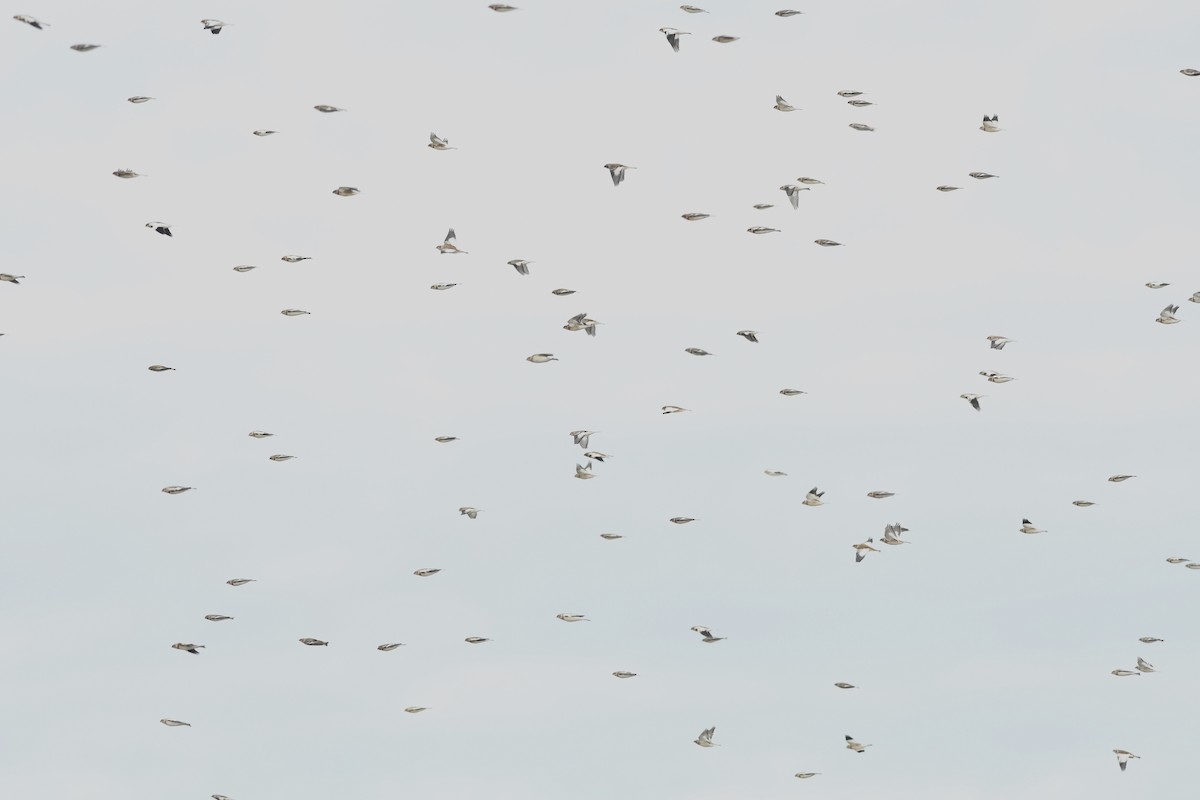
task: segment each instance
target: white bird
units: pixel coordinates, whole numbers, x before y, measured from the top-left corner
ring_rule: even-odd
[[[701,348],[689,347],[690,348],[685,348],[685,352],[697,356],[709,356],[713,354]]]
[[[311,260],[312,257],[308,257],[297,255],[286,255],[282,257],[281,256],[281,260],[288,263],[298,263],[304,260]]]
[[[668,27],[658,29],[665,35],[667,40],[673,51],[678,53],[680,48],[679,36],[684,35],[691,35],[690,32],[686,32]]]
[[[798,390],[789,388],[779,390],[779,394],[790,397],[792,396],[796,396],[807,393],[802,390]]]
[[[828,247],[843,246],[841,243],[834,240],[826,239],[820,239],[814,240],[814,244],[815,243],[823,247]]]
[[[335,194],[335,195],[343,197],[349,197],[357,195],[361,193],[358,188],[346,186],[341,186],[331,192]]]
[[[756,235],[760,235],[775,232],[781,232],[777,229],[763,226],[754,226],[747,229],[748,232]]]
[[[946,185],[940,185],[936,187],[937,191],[945,193],[959,190],[961,188],[956,186]]]
[[[682,525],[687,524],[691,522],[696,521],[696,518],[685,517],[681,516],[673,517],[668,520],[673,523],[678,525]]]
[[[575,614],[560,613],[555,617],[565,622],[591,621],[583,615]]]
[[[1026,518],[1022,518],[1022,525],[1020,532],[1024,534],[1036,534],[1046,532],[1046,530],[1038,529]]]
[[[761,203],[757,204],[753,204],[753,208],[757,210],[764,210],[769,209],[775,206],[772,204]]]
[[[1111,476],[1106,480],[1116,483],[1123,482],[1129,479],[1137,477],[1138,476],[1132,475],[1119,474]]]
[[[412,714],[416,714],[430,709],[427,707],[412,706],[404,708],[404,712]]]
[[[514,259],[507,262],[508,265],[514,267],[518,274],[528,276],[530,273],[528,268],[528,264],[535,263],[524,259]]]
[[[741,330],[736,333],[736,335],[741,336],[749,342],[756,343],[759,341],[757,337],[758,332],[751,330]]]
[[[599,433],[594,431],[579,430],[568,433],[573,437],[574,442],[573,443],[578,445],[583,449],[588,449],[589,445],[590,436]]]
[[[997,373],[994,372],[980,371],[980,375],[985,377],[990,383],[1000,384],[1012,381],[1014,378]]]
[[[733,36],[729,35],[720,35],[712,37],[712,40],[717,43],[731,43],[738,40],[740,37]]]
[[[227,26],[227,23],[214,19],[205,19],[201,21],[205,29],[215,35],[220,33],[223,27]]]
[[[805,176],[795,179],[800,183],[806,185],[824,185],[824,181],[810,177]]]
[[[505,13],[517,10],[519,8],[513,6],[501,3],[494,4],[490,4],[488,8],[498,13]]]
[[[789,9],[786,9],[775,12],[775,15],[783,18],[787,18],[803,14],[803,12]],[[814,774],[819,774],[817,773],[811,773]]]
[[[970,177],[981,180],[1000,177],[986,172],[978,171],[968,173]]]
[[[894,493],[886,491],[872,491],[867,493],[867,496],[874,499],[883,499],[894,496]]]
[[[860,754],[864,752],[866,748],[872,746],[871,744],[861,744],[853,739],[850,735],[845,735],[846,744],[846,748]]]
[[[40,30],[49,27],[49,23],[43,22],[29,15],[18,14],[13,16],[14,20],[18,21]]]
[[[467,251],[460,250],[455,243],[456,237],[455,231],[452,227],[448,232],[443,242],[435,248],[442,254],[468,254]]]
[[[869,552],[882,552],[872,546],[873,542],[873,538],[868,538],[867,542],[851,545],[856,550],[855,557],[855,562],[858,563],[864,560]]]
[[[88,52],[101,47],[101,45],[91,44],[77,44],[70,46],[70,49],[80,52]]]
[[[863,94],[863,92],[854,90],[843,90],[837,92],[837,96],[838,95],[845,98],[849,98],[859,96]]]
[[[327,113],[344,112],[346,109],[324,104],[314,105],[314,109],[322,113]]]
[[[490,639],[482,637],[475,636],[471,636],[464,639],[465,642],[474,645],[484,643],[491,641]]]
[[[613,457],[611,455],[597,451],[589,451],[584,453],[584,457],[594,460],[601,463],[605,463],[606,459]]]
[[[235,619],[234,617],[226,615],[218,614],[209,614],[204,617],[205,620],[217,622],[231,620]]]
[[[886,525],[882,540],[883,543],[889,545],[899,545],[909,543],[901,539],[897,535],[905,531],[900,524]]]
[[[616,671],[611,674],[614,676],[621,679],[627,679],[632,677],[636,677],[637,673],[625,671]]]
[[[575,478],[586,480],[597,476],[592,472],[592,463],[590,460],[587,466],[585,467],[577,463],[575,466]]]
[[[574,290],[563,288],[559,288],[551,291],[551,293],[557,296],[568,296],[577,292]]]
[[[1077,500],[1072,502],[1072,504],[1079,507],[1089,507],[1095,505],[1095,503],[1091,501]]]
[[[483,510],[472,507],[460,507],[459,510],[460,515],[464,515],[473,520],[477,518],[477,515]]]
[[[797,110],[795,107],[786,102],[782,96],[776,95],[774,108],[779,111],[784,112],[789,112]]]
[[[1180,70],[1180,73],[1186,76],[1191,77],[1195,77],[1200,76],[1200,71],[1192,68],[1185,68]]]
[[[986,337],[990,344],[990,349],[1002,350],[1006,344],[1016,341],[1003,336],[993,335]]]
[[[452,288],[458,285],[456,283],[439,283],[433,284],[430,288],[437,291],[444,291]]]
[[[715,637],[708,626],[697,625],[692,627],[689,629],[700,634],[704,643],[716,643],[714,642],[725,640],[726,637]]]
[[[690,14],[709,13],[705,10],[701,8],[691,5],[686,4],[679,7],[685,12]]]
[[[1164,288],[1172,284],[1171,283],[1160,282],[1148,282],[1144,285],[1148,288],[1155,289],[1159,289]]]
[[[872,132],[876,129],[866,124],[862,123],[850,123],[848,126],[857,131],[868,132]]]
[[[1175,557],[1170,557],[1165,560],[1171,564],[1178,564],[1188,562],[1191,560],[1189,558]]]
[[[422,568],[415,571],[413,574],[420,577],[428,577],[438,573],[443,570],[439,568]]]
[[[1168,305],[1160,314],[1156,320],[1158,323],[1165,324],[1174,324],[1180,321],[1173,315],[1179,311],[1179,305]]]
[[[273,130],[260,129],[252,131],[253,135],[260,137],[264,137],[268,136],[273,135],[277,132]]]
[[[194,654],[199,654],[199,649],[204,648],[206,646],[189,643],[178,642],[171,645],[172,648]]]
[[[449,146],[448,140],[440,137],[431,131],[430,136],[430,142],[427,146],[432,149],[440,151],[459,148]]]
[[[160,222],[147,222],[144,227],[153,229],[158,233],[169,237],[173,236],[168,223]]]
[[[303,644],[307,646],[328,646],[329,642],[310,637],[305,637],[298,640]]]
[[[712,740],[712,738],[715,733],[715,726],[703,730],[698,737],[693,743],[706,748],[717,746]]]
[[[857,108],[861,108],[868,107],[874,105],[874,103],[865,100],[857,99],[847,100],[847,104]]]
[[[452,442],[458,440],[459,437],[446,435],[444,436],[439,436],[435,437],[434,441],[441,443],[447,443]]]
[[[1188,298],[1188,302],[1200,303],[1200,292],[1195,292],[1192,296]]]
[[[156,364],[148,367],[148,371],[156,372],[175,371],[175,368],[168,367],[163,365]]]
[[[978,411],[981,410],[981,406],[979,402],[980,398],[984,397],[984,395],[969,393],[965,393],[960,396],[961,398],[968,401],[973,408]]]
[[[163,488],[161,491],[170,495],[176,495],[193,489],[196,487],[191,487],[172,485]]]
[[[807,779],[822,774],[815,772],[802,772],[797,774],[796,772],[795,777],[801,779]]]
[[[837,682],[833,685],[837,688],[844,689],[851,689],[858,688],[854,685],[846,682]]]
[[[788,474],[784,472],[778,470],[770,469],[765,469],[764,472],[767,476],[776,477],[787,476]]]
[[[823,504],[822,498],[825,492],[819,491],[817,487],[813,487],[807,494],[802,504],[811,507],[816,507]]]
[[[624,181],[627,169],[636,169],[636,168],[613,162],[605,164],[604,168],[609,170],[614,186],[617,186]]]
[[[112,173],[116,177],[124,179],[131,179],[144,176],[129,169],[122,168],[117,170]]]
[[[184,726],[191,727],[191,724],[186,722],[170,719],[160,719],[160,722],[164,725],[170,727],[177,727]]]
[[[8,282],[16,285],[20,285],[20,280],[25,278],[25,276],[21,276],[4,273],[0,273],[0,282]]]
[[[616,540],[624,538],[622,535],[614,533],[601,533],[600,537],[606,540]]]
[[[377,650],[385,652],[390,652],[395,650],[404,645],[403,643],[385,643],[377,646]]]
[[[799,192],[804,191],[811,191],[806,187],[800,187],[793,184],[786,184],[778,188],[782,191],[784,191],[789,201],[794,209],[798,209],[799,198]]]
[[[253,438],[259,439],[268,438],[274,436],[274,434],[268,432],[262,431],[251,431],[248,435]]]
[[[979,129],[985,132],[997,132],[1001,130],[998,126],[998,116],[996,115],[989,116],[984,115],[982,124]]]
[[[311,312],[299,309],[288,308],[280,311],[280,313],[285,316],[292,317],[311,314]]]
[[[526,360],[532,363],[545,363],[560,360],[548,353],[539,353],[529,356]]]
[[[1128,751],[1121,749],[1113,749],[1112,751],[1117,757],[1119,767],[1121,771],[1126,771],[1128,760],[1131,758],[1141,758],[1140,756],[1133,754]]]
[[[226,581],[227,584],[231,586],[238,587],[245,585],[251,582],[256,582],[256,579],[235,578]]]
[[[709,218],[711,215],[706,213],[698,212],[689,212],[681,215],[682,218],[687,221],[698,221]]]
[[[1136,668],[1139,672],[1148,673],[1156,672],[1156,669],[1142,658],[1138,657],[1137,659]]]
[[[143,104],[150,101],[156,98],[145,96],[134,96],[126,99],[132,104]]]
[[[680,406],[672,405],[666,405],[662,407],[662,414],[666,415],[669,414],[681,413],[689,410]]]
[[[563,328],[568,331],[585,331],[588,336],[594,337],[596,334],[596,326],[601,323],[593,319],[588,318],[586,312],[574,316],[567,321]]]

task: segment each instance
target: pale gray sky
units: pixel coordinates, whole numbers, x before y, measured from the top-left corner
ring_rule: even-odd
[[[0,25],[7,175],[5,272],[28,276],[17,286],[0,282],[4,539],[0,568],[5,730],[0,767],[10,794],[316,800],[335,795],[515,800],[864,798],[947,800],[1192,798],[1195,732],[1187,698],[1200,661],[1193,610],[1200,573],[1164,563],[1167,556],[1200,556],[1193,525],[1197,334],[1193,137],[1200,81],[1177,72],[1200,64],[1194,3],[1115,3],[798,2],[794,19],[772,15],[793,0],[700,2],[711,14],[685,15],[675,3],[514,0],[520,11],[496,15],[482,2],[300,4],[41,2],[10,6],[51,26]],[[571,478],[582,453],[566,432],[595,429],[592,447],[615,455],[590,482]],[[851,546],[899,520],[912,542],[854,563]],[[804,174],[822,179],[793,212],[778,187]],[[560,327],[580,311],[604,322],[595,340]],[[452,225],[467,256],[440,256],[434,248]],[[854,110],[835,92],[856,88],[877,105]],[[1141,654],[1162,672],[1119,679]],[[1180,303],[1179,326],[1153,323],[1165,304]],[[692,31],[673,54],[658,27]],[[637,166],[615,189],[603,163]],[[814,483],[827,492],[821,509],[798,505]],[[461,149],[437,153],[424,146],[433,130]],[[710,625],[728,641],[702,645],[693,624]],[[1112,747],[1144,756],[1119,774]],[[843,749],[845,733],[874,745],[864,756]],[[199,658],[169,649],[175,640],[206,644]],[[231,23],[218,37],[201,30],[204,16]],[[980,369],[1015,375],[1012,384],[988,385]],[[1000,353],[987,348],[991,333],[1018,340]],[[173,224],[170,240],[142,226],[153,219]],[[691,744],[713,724],[719,749]],[[592,622],[564,625],[557,613],[586,613]],[[958,395],[987,394],[977,414]],[[1048,534],[1017,533],[1026,515]],[[803,111],[772,110],[776,93]],[[1004,132],[976,129],[993,112]],[[504,262],[531,259],[529,278]]]

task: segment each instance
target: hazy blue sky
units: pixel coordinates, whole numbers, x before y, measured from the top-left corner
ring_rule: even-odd
[[[10,795],[248,800],[419,797],[512,800],[887,798],[918,800],[1193,798],[1196,733],[1190,695],[1200,662],[1195,611],[1200,574],[1164,560],[1200,556],[1195,527],[1197,364],[1195,134],[1200,61],[1195,3],[697,1],[712,13],[687,16],[674,3],[513,0],[521,10],[497,15],[484,2],[316,3],[41,2],[10,6],[51,26],[0,25],[4,105],[6,258],[0,270],[27,278],[0,286],[3,637],[0,772]],[[592,481],[574,481],[573,429],[599,430],[590,446],[614,455]],[[899,520],[913,542],[854,563],[852,546]],[[793,212],[779,186],[804,175],[822,179]],[[581,311],[603,322],[595,340],[560,327]],[[602,165],[612,160],[638,167],[615,189]],[[1116,679],[1141,654],[1161,672]],[[434,250],[452,225],[467,256]],[[877,105],[854,110],[836,91],[856,88]],[[692,31],[673,54],[658,27]],[[729,639],[707,646],[688,628],[699,623]],[[1179,326],[1154,324],[1166,304],[1181,304]],[[827,492],[823,508],[799,505],[814,483]],[[1112,747],[1144,756],[1121,775]],[[859,756],[842,747],[845,733],[875,746]],[[169,648],[176,640],[207,645],[198,658]],[[202,31],[205,16],[231,23],[219,37]],[[980,117],[996,113],[1004,132],[979,132]],[[1003,371],[1018,380],[991,386],[978,371]],[[1000,353],[987,348],[992,333],[1018,340]],[[691,744],[713,724],[719,749]],[[151,219],[173,224],[172,239],[143,227]],[[460,150],[426,148],[432,130]],[[987,394],[977,414],[958,395]],[[1022,516],[1049,533],[1020,535]],[[773,111],[776,93],[803,111]],[[504,262],[534,261],[524,278]]]

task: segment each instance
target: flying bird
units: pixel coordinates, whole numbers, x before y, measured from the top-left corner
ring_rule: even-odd
[[[390,652],[397,649],[401,646],[405,645],[402,643],[385,643],[377,646],[377,650],[385,652]]]
[[[720,35],[712,37],[712,41],[719,43],[731,43],[738,40],[740,37],[733,36],[729,35]]]
[[[681,413],[689,410],[680,406],[672,405],[666,405],[661,407],[663,415],[670,414]]]
[[[1145,673],[1149,673],[1156,672],[1156,669],[1142,658],[1138,656],[1136,666],[1137,671]]]
[[[460,250],[455,243],[456,239],[455,231],[452,227],[448,232],[442,244],[436,246],[436,249],[442,254],[468,254],[467,251]]]
[[[822,774],[815,772],[802,772],[800,773],[796,773],[794,777],[801,779],[807,779]]]
[[[360,194],[360,190],[358,188],[346,186],[341,186],[331,192],[334,194],[343,197],[351,197]]]
[[[1038,529],[1026,518],[1022,518],[1022,525],[1020,532],[1024,534],[1036,534],[1046,532],[1046,530]]]
[[[458,148],[449,146],[448,140],[440,137],[435,133],[431,132],[428,147],[435,150],[441,151]]]
[[[591,621],[583,615],[574,614],[560,613],[555,617],[565,622]]]
[[[29,15],[18,14],[13,16],[13,19],[28,25],[36,29],[42,30],[46,27],[49,27],[49,23],[43,22]]]
[[[150,101],[156,98],[145,96],[134,96],[126,99],[132,104],[143,104]]]
[[[465,642],[474,645],[484,643],[491,641],[490,639],[482,637],[475,636],[471,636],[464,639]]]
[[[144,226],[152,229],[158,233],[170,237],[174,236],[168,223],[160,222],[148,222]]]
[[[872,491],[867,493],[867,496],[874,499],[883,499],[894,496],[894,493],[886,491]]]
[[[1077,500],[1072,502],[1072,504],[1079,507],[1090,507],[1096,504],[1091,501],[1081,500]]]
[[[483,510],[472,507],[460,507],[459,510],[460,515],[464,515],[473,520],[477,518],[477,515]]]
[[[982,124],[979,129],[985,132],[997,132],[1001,130],[998,126],[998,116],[996,115],[989,116],[984,115]]]
[[[201,21],[205,30],[210,31],[213,35],[219,34],[221,30],[228,24],[222,21],[214,19],[205,19]]]
[[[956,186],[946,185],[940,185],[936,187],[937,191],[941,192],[946,193],[959,190],[961,188]]]
[[[1163,639],[1150,636],[1139,637],[1139,641],[1145,643],[1149,644],[1150,643],[1163,642]]]
[[[709,218],[711,215],[706,213],[694,212],[689,212],[681,215],[684,220],[689,221],[698,221]]]
[[[1016,341],[1002,336],[994,335],[986,337],[990,344],[990,349],[1003,350],[1006,344]]]
[[[810,186],[813,185],[824,185],[824,181],[810,177],[804,176],[806,177],[800,177],[796,179],[799,183]]]
[[[442,291],[448,290],[458,285],[456,283],[437,283],[430,286],[431,290]]]
[[[577,463],[575,466],[575,473],[574,477],[578,479],[591,479],[597,476],[592,471],[592,463],[590,460],[586,467],[583,466]]]
[[[412,706],[404,708],[404,712],[412,714],[416,714],[430,709],[427,707]]]
[[[856,550],[855,557],[855,562],[858,563],[864,560],[869,552],[882,552],[872,546],[873,542],[873,538],[868,538],[867,542],[851,545]]]
[[[899,545],[909,543],[899,538],[898,535],[906,530],[900,524],[886,525],[882,540],[883,543],[889,545]]]
[[[499,13],[504,13],[518,10],[518,8],[513,6],[501,3],[494,4],[490,4],[488,7],[492,10]]]
[[[175,368],[173,368],[158,364],[148,366],[148,371],[156,372],[175,371]]]
[[[802,502],[803,505],[814,507],[819,506],[823,504],[822,498],[825,492],[819,491],[817,487],[813,487],[806,495],[805,499]]]
[[[200,645],[178,642],[171,645],[172,648],[194,654],[199,654],[199,649],[205,647],[204,645]]]
[[[288,308],[280,311],[283,316],[293,317],[312,314],[310,312],[299,309]]]
[[[234,272],[245,273],[251,271],[258,267],[251,265],[240,265],[233,268]]]
[[[259,129],[252,132],[254,136],[260,137],[264,137],[273,135],[278,132],[273,130]]]
[[[1163,324],[1174,324],[1181,321],[1174,316],[1179,310],[1179,305],[1168,305],[1160,314],[1156,320],[1156,322]]]
[[[458,440],[459,437],[455,436],[450,436],[439,436],[435,437],[434,441],[441,443],[447,443]]]
[[[1195,77],[1200,76],[1200,71],[1192,68],[1185,68],[1180,70],[1180,73],[1186,76],[1191,77]]]
[[[786,476],[789,474],[782,471],[771,469],[765,469],[764,474],[771,477],[777,477]]]
[[[685,353],[686,352],[695,356],[709,356],[713,354],[701,348],[690,347],[685,349]]]
[[[688,517],[679,516],[677,517],[672,517],[669,521],[673,523],[678,525],[682,525],[687,524],[691,522],[696,521],[696,518],[692,518]]]
[[[312,257],[309,257],[297,255],[286,255],[282,257],[281,256],[281,260],[287,263],[298,263],[304,260],[311,260]]]
[[[548,353],[539,353],[529,356],[526,360],[532,363],[546,363],[559,360],[559,359]]]
[[[779,394],[790,397],[799,395],[807,393],[802,390],[798,390],[789,388],[779,390]]]
[[[590,436],[599,433],[594,431],[579,430],[568,433],[574,439],[573,443],[578,445],[583,449],[588,449],[589,445]]]
[[[980,371],[980,375],[985,377],[990,383],[1000,384],[1012,381],[1014,378],[997,373],[994,372]]]
[[[594,337],[596,334],[596,326],[601,323],[593,319],[588,318],[586,312],[571,317],[563,327],[566,331],[585,331],[588,336]]]
[[[970,177],[981,180],[1000,177],[986,172],[978,171],[968,173]]]
[[[725,640],[726,637],[715,637],[708,626],[696,625],[698,626],[693,626],[689,629],[701,635],[703,643],[716,643],[714,642]]]
[[[846,98],[861,96],[863,92],[855,90],[843,90],[837,92],[837,95]]]
[[[274,434],[268,432],[262,431],[251,431],[248,435],[253,438],[259,439],[268,438],[274,436]]]
[[[191,487],[172,485],[163,488],[161,491],[170,495],[175,495],[192,490],[196,487]]]
[[[850,123],[848,126],[857,131],[866,132],[872,132],[876,130],[872,127],[863,123]]]
[[[775,12],[775,15],[780,17],[787,18],[803,14],[803,12],[789,9],[786,9]],[[814,774],[819,774],[817,773],[811,773]]]
[[[847,101],[847,104],[853,107],[857,108],[861,108],[868,107],[874,105],[874,103],[865,100],[857,99],[852,99]]]
[[[705,10],[701,8],[691,5],[686,4],[680,6],[680,9],[689,14],[710,13]]]
[[[973,408],[978,411],[981,410],[981,406],[979,402],[980,398],[984,397],[984,395],[966,393],[959,396],[968,401]]]
[[[715,726],[704,730],[699,734],[698,738],[694,740],[694,743],[705,748],[717,746],[712,740],[712,738],[715,733]]]
[[[1164,288],[1172,284],[1171,283],[1160,282],[1148,282],[1144,285],[1148,288],[1155,289],[1159,289]]]
[[[413,574],[420,577],[426,577],[434,575],[442,571],[440,568],[423,568],[415,571]]]
[[[747,229],[747,231],[753,234],[760,235],[775,232],[781,232],[777,229],[763,226],[754,226]]]
[[[123,168],[117,170],[112,173],[116,177],[124,179],[131,179],[144,176],[132,170]]]
[[[604,164],[604,168],[609,170],[613,183],[614,187],[619,185],[625,180],[626,169],[635,169],[637,168],[615,163]]]
[[[79,52],[88,52],[101,47],[101,45],[93,44],[77,44],[70,46],[70,49]]]
[[[328,646],[329,642],[310,637],[305,637],[298,640],[303,644],[307,646]]]
[[[786,102],[782,96],[776,94],[774,108],[781,112],[789,112],[797,110],[795,107]]]
[[[674,52],[678,53],[680,48],[679,36],[684,35],[691,35],[690,32],[686,32],[668,27],[658,29],[665,35],[668,42]],[[613,181],[618,182],[615,177]]]
[[[324,104],[314,105],[314,109],[322,113],[331,113],[348,111],[346,109]]]
[[[1138,477],[1134,475],[1129,475],[1119,474],[1108,477],[1108,481],[1116,483],[1123,482],[1129,479]]]
[[[784,191],[789,201],[794,209],[798,209],[798,199],[800,191],[809,191],[810,189],[806,187],[800,187],[793,184],[786,184],[778,188],[782,191]]]
[[[845,738],[846,742],[846,748],[860,754],[864,752],[866,748],[872,746],[871,744],[862,744],[854,740],[852,736],[846,734]]]
[[[557,296],[568,296],[577,292],[574,290],[563,288],[559,288],[551,291],[551,293]]]
[[[217,622],[231,620],[235,619],[234,617],[226,615],[218,614],[209,614],[204,617],[205,620]]]
[[[852,689],[857,688],[855,685],[845,682],[835,682],[834,686],[841,689]]]
[[[616,540],[624,538],[622,535],[614,533],[601,533],[600,537],[606,540]]]
[[[170,719],[160,719],[160,722],[164,725],[170,727],[177,727],[184,726],[191,727],[191,724],[186,722]]]
[[[1116,754],[1119,767],[1122,772],[1126,771],[1128,760],[1131,758],[1141,758],[1140,756],[1133,754],[1128,751],[1121,749],[1113,749],[1112,752]]]
[[[616,671],[611,674],[614,676],[621,679],[627,679],[632,677],[636,677],[637,673],[625,671]]]
[[[528,264],[535,263],[524,259],[514,259],[507,262],[507,265],[512,266],[518,274],[527,276],[530,275]]]
[[[757,337],[758,333],[752,330],[741,330],[735,334],[742,337],[749,342],[758,343],[759,341]]]
[[[827,239],[818,239],[813,241],[820,246],[824,247],[828,247],[843,246],[842,243],[833,240]]]
[[[256,582],[256,579],[234,578],[236,579],[231,579],[225,582],[230,586],[239,587],[247,584],[251,582]]]

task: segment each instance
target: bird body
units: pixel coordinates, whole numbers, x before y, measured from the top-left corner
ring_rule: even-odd
[[[377,650],[385,652],[390,652],[404,645],[403,643],[385,643],[377,646]]]
[[[464,515],[473,520],[477,518],[477,515],[483,510],[472,507],[460,507],[459,510],[460,515]]]
[[[1024,534],[1036,534],[1046,532],[1045,530],[1037,529],[1028,519],[1022,518],[1022,525],[1020,532]]]
[[[670,27],[666,27],[658,29],[665,35],[668,42],[674,52],[678,53],[680,48],[679,36],[684,35],[691,35],[690,32],[681,31]],[[614,182],[619,184],[619,182],[614,176]]]
[[[205,19],[201,21],[204,27],[204,29],[215,35],[220,34],[221,30],[228,24],[222,21],[214,19]]]
[[[717,746],[712,740],[715,733],[715,725],[702,731],[694,742],[696,745],[707,748]]]
[[[448,232],[442,244],[435,246],[440,254],[468,254],[467,251],[460,250],[455,243],[456,239],[455,231],[452,227]]]
[[[1001,130],[998,126],[998,116],[996,115],[989,116],[985,115],[982,123],[979,129],[985,132],[998,132]]]
[[[548,353],[540,353],[529,356],[526,360],[532,363],[547,363],[551,361],[558,361],[559,359]]]
[[[1112,753],[1116,754],[1120,770],[1124,772],[1127,767],[1128,760],[1132,758],[1141,758],[1141,757],[1123,749],[1113,749]]]
[[[850,735],[845,735],[846,744],[846,748],[860,754],[864,752],[866,748],[872,746],[871,744],[862,744],[854,740]]]
[[[819,491],[817,487],[810,489],[802,503],[804,505],[812,507],[823,505],[822,498],[825,492]]]
[[[209,614],[204,617],[205,620],[217,622],[222,621],[233,620],[235,617],[219,614]]]
[[[298,640],[303,644],[307,646],[328,646],[329,642],[310,637],[305,637]]]
[[[797,110],[795,107],[787,103],[782,96],[776,95],[774,108],[781,112],[789,112]]]
[[[968,401],[975,410],[980,411],[981,407],[979,401],[984,395],[969,393],[965,393],[960,395],[961,398]]]
[[[583,615],[575,614],[560,613],[555,617],[563,622],[591,621]]]
[[[161,491],[170,495],[177,495],[194,489],[195,487],[172,485],[163,488]]]
[[[205,647],[204,645],[200,645],[178,642],[171,645],[172,648],[194,654],[199,654],[199,649]]]
[[[441,151],[458,148],[449,146],[448,139],[443,139],[434,133],[431,132],[428,147],[435,150]]]
[[[604,168],[609,170],[613,183],[614,187],[618,186],[624,181],[626,174],[626,170],[637,168],[613,162],[605,164]]]

